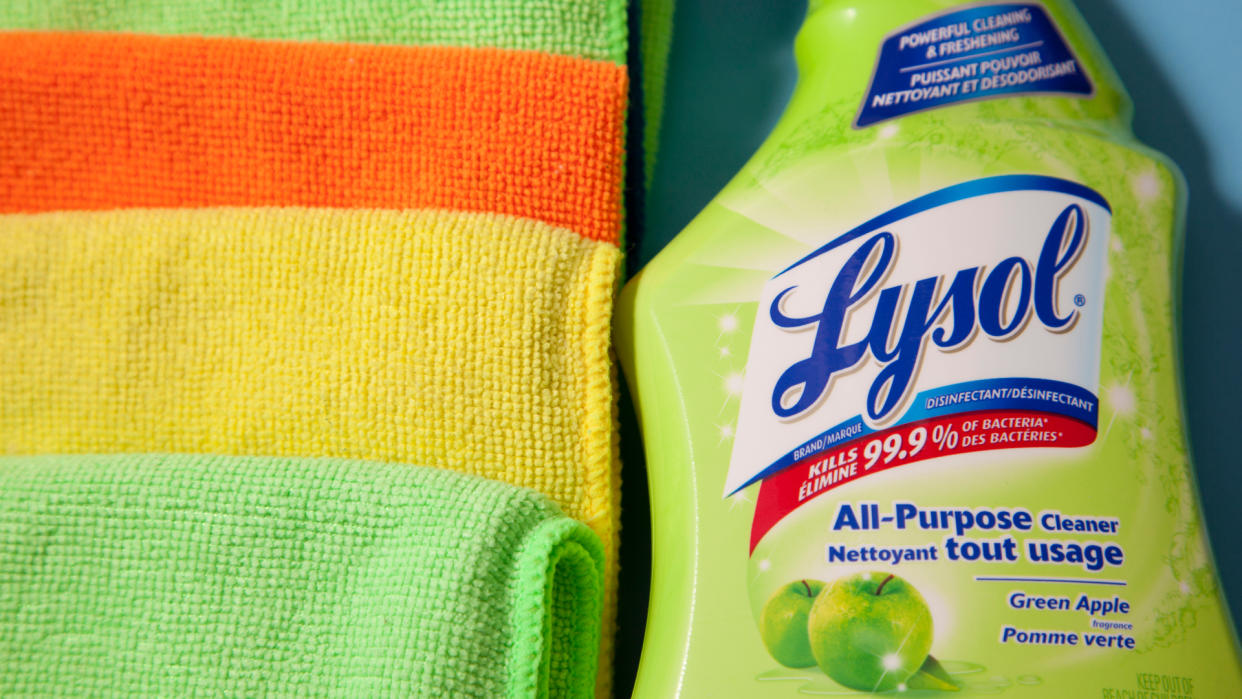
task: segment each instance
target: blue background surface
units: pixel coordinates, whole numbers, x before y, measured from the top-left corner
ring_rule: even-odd
[[[1242,514],[1236,504],[1242,496],[1238,454],[1242,444],[1242,262],[1242,80],[1237,71],[1242,68],[1242,0],[1078,0],[1078,6],[1118,70],[1135,103],[1135,131],[1140,140],[1172,157],[1185,173],[1190,192],[1183,283],[1182,360],[1188,424],[1205,513],[1224,588],[1236,616],[1242,616]],[[667,87],[662,145],[653,188],[646,201],[648,223],[630,253],[632,271],[648,260],[702,208],[749,157],[782,112],[796,78],[791,45],[805,10],[805,0],[678,0]],[[641,458],[626,446],[621,636],[618,645],[618,696],[628,696],[641,640],[646,595],[647,509]],[[626,444],[634,444],[632,425],[626,425]]]

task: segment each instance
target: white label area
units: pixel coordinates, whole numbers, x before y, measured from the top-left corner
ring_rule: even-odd
[[[1106,253],[1111,213],[1102,196],[1074,182],[1033,175],[1012,175],[969,181],[907,202],[835,237],[772,278],[764,287],[751,340],[735,440],[725,491],[726,495],[806,458],[862,436],[909,422],[957,412],[1009,409],[1048,411],[1094,426],[1098,383]]]

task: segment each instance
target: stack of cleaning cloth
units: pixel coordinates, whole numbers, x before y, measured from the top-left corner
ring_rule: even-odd
[[[610,353],[612,299],[620,270],[627,93],[624,0],[461,0],[417,4],[401,0],[29,0],[0,10],[0,400],[0,693],[409,694],[424,696],[604,696],[609,693],[616,604],[619,498],[614,370]],[[658,72],[666,42],[648,50]],[[649,95],[645,113],[658,115],[659,95]]]

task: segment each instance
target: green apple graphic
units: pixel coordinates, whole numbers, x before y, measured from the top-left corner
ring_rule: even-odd
[[[888,691],[901,688],[923,666],[931,647],[933,632],[931,613],[923,597],[903,579],[888,573],[863,573],[837,580],[817,597],[809,613],[808,623],[811,650],[820,669],[838,683],[856,690],[873,692]]]
[[[809,667],[816,664],[810,645],[808,633],[808,616],[815,598],[825,588],[825,583],[817,580],[802,579],[788,584],[776,591],[763,608],[759,623],[761,638],[773,658],[786,667],[795,668]]]

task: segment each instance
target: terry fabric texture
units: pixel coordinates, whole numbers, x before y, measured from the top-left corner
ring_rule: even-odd
[[[0,694],[7,696],[477,696],[590,697],[594,691],[604,554],[597,537],[537,493],[445,470],[342,460],[212,457],[187,455],[109,456],[0,457]]]
[[[444,0],[417,3],[401,0],[284,0],[13,0],[0,6],[0,29],[132,32],[173,35],[215,36],[383,44],[507,48],[623,63],[627,53],[626,2],[622,0]],[[643,134],[646,185],[650,187],[658,144],[675,0],[639,0],[641,81],[645,127]]]
[[[0,346],[0,393],[13,407],[0,406],[0,453],[120,450],[366,457],[463,470],[538,488],[603,537],[606,562],[604,620],[598,694],[609,695],[616,594],[620,480],[609,325],[621,230],[627,35],[625,0],[22,0],[0,4],[0,29],[39,30],[42,34],[0,33],[0,211],[7,240],[0,240],[0,269],[21,269],[0,282],[0,333],[21,326],[22,341]],[[666,46],[672,0],[642,0],[658,21],[643,24],[644,89],[661,89]],[[653,150],[659,126],[648,121],[643,140]],[[658,116],[659,95],[648,94],[643,113]],[[209,211],[118,211],[178,207]]]
[[[433,48],[428,49],[101,34],[15,33],[0,41],[0,120],[6,131],[0,142],[0,212],[153,207],[257,206],[276,205],[405,208],[427,207],[496,212],[540,220],[598,240],[617,241],[621,222],[621,125],[625,104],[626,75],[620,66],[529,52]]]
[[[171,452],[352,457],[445,467],[540,490],[594,530],[604,542],[608,558],[606,611],[615,607],[618,482],[609,340],[612,300],[620,254],[617,247],[527,219],[485,214],[285,208],[67,212],[0,217],[0,396],[0,444],[6,454],[61,452]]]
[[[612,470],[612,392],[607,371],[611,302],[619,255],[617,248],[530,220],[485,214],[289,208],[225,208],[56,213],[0,216],[4,252],[0,275],[0,444],[8,454],[151,451],[349,457],[442,466],[539,489],[610,542],[615,539]]]
[[[177,35],[229,36],[263,39],[288,39],[409,45],[434,45],[522,49],[620,63],[624,63],[627,43],[626,4],[623,0],[8,0],[0,6],[0,26],[11,29],[111,31]]]

